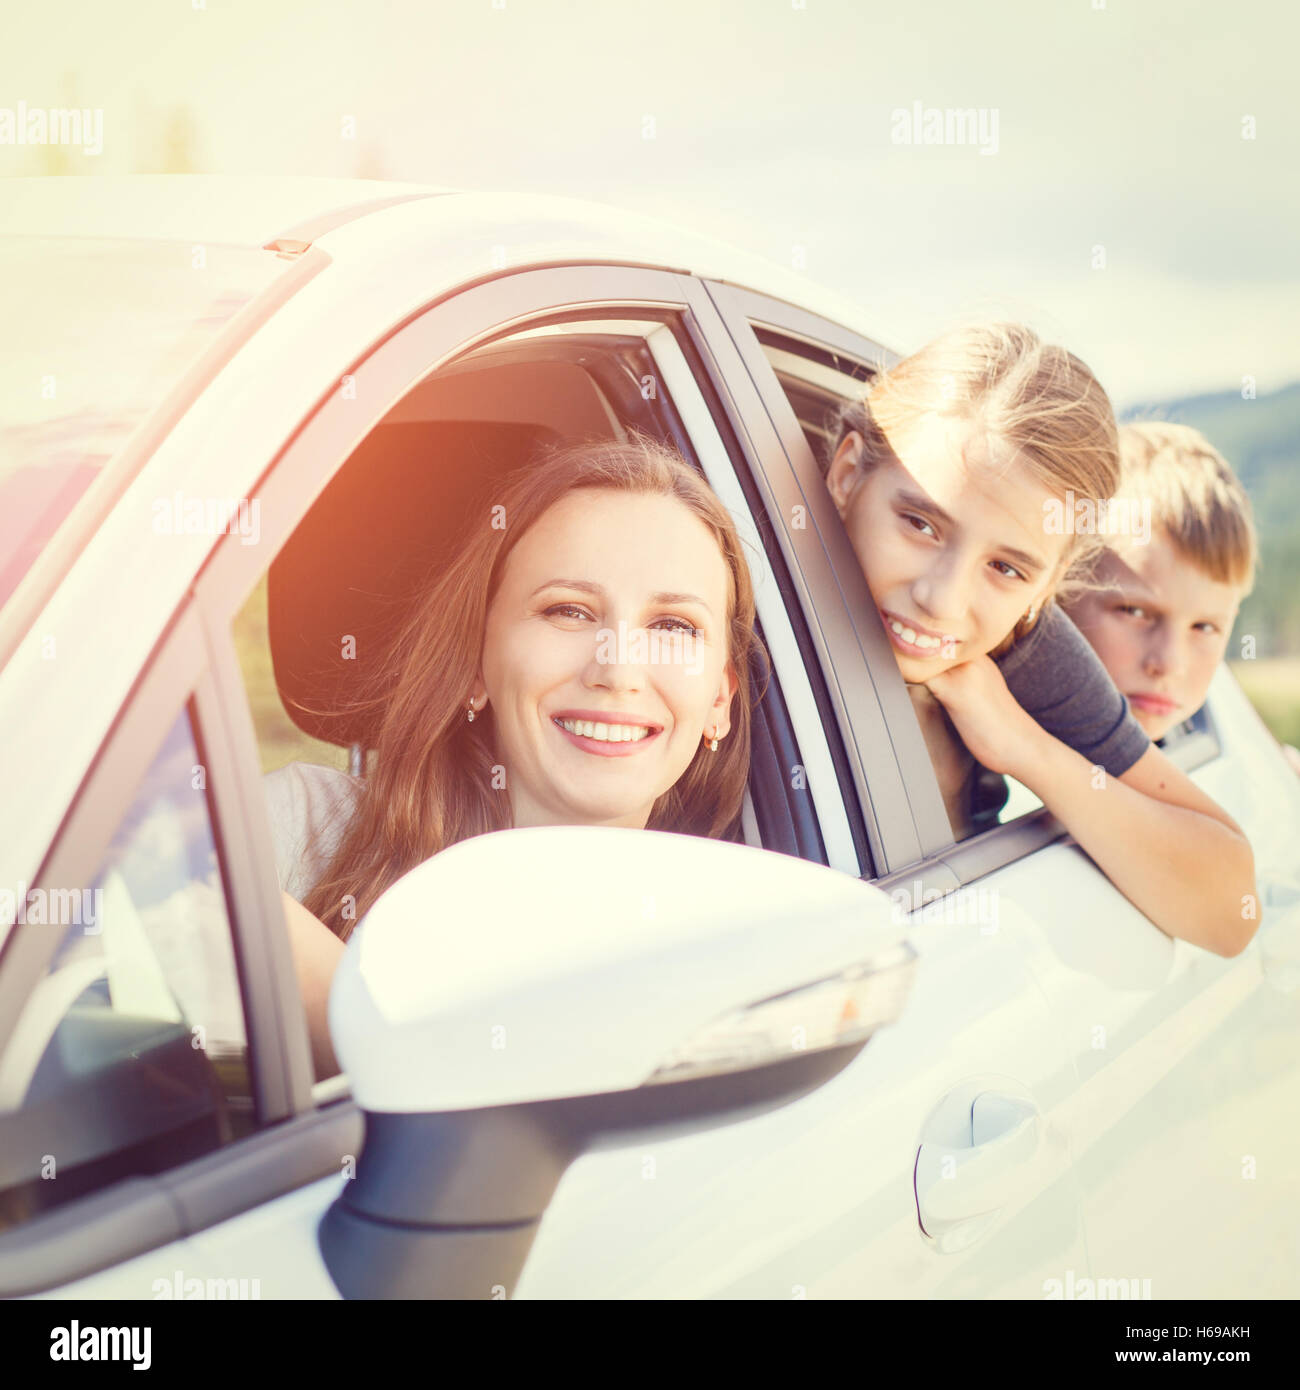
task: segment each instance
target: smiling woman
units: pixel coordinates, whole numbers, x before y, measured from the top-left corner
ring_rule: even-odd
[[[453,843],[498,829],[548,825],[626,826],[721,837],[735,829],[750,763],[751,663],[759,655],[751,580],[733,521],[699,474],[672,449],[635,435],[629,441],[569,446],[511,474],[483,504],[478,521],[426,594],[355,703],[381,712],[372,775],[348,786],[349,821],[302,904],[285,897],[320,1072],[330,1063],[324,1003],[342,942],[379,896],[404,873]]]
[[[549,506],[514,544],[493,595],[471,705],[494,711],[493,735],[516,826],[593,823],[642,827],[650,823],[658,798],[669,797],[698,755],[698,776],[678,794],[672,825],[718,834],[739,810],[739,784],[718,804],[712,795],[690,804],[712,775],[712,748],[701,754],[701,738],[714,746],[729,733],[731,697],[737,685],[728,633],[729,590],[736,586],[716,537],[690,501],[701,502],[703,485],[691,471],[693,500],[682,495],[595,487],[581,481],[587,469],[631,468],[628,483],[647,467],[664,470],[668,485],[687,467],[660,449],[599,446],[569,456],[579,465],[573,489]],[[663,636],[654,645],[638,639],[639,652],[616,650],[629,631]]]

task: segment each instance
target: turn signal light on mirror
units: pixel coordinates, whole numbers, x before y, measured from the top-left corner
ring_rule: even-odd
[[[875,1031],[899,1018],[911,986],[916,956],[910,944],[903,943],[833,975],[731,1011],[712,1022],[675,1050],[647,1077],[646,1085],[688,1080],[760,1067],[806,1053],[865,1042]]]

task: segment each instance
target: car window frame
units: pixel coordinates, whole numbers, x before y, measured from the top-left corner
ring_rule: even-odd
[[[136,791],[179,715],[187,709],[208,775],[206,802],[221,874],[223,894],[237,964],[259,1128],[295,1112],[283,1025],[270,984],[276,974],[293,970],[286,937],[280,952],[256,922],[253,902],[243,888],[238,841],[229,834],[235,812],[228,793],[229,757],[224,738],[224,716],[212,679],[203,625],[193,604],[186,603],[166,631],[88,771],[31,888],[93,881]],[[15,930],[7,938],[0,956],[0,1051],[8,1044],[18,1015],[36,982],[44,975],[60,944],[58,933]]]
[[[754,577],[759,623],[772,666],[777,703],[768,705],[767,716],[773,727],[764,731],[777,740],[792,740],[799,753],[813,804],[812,829],[822,851],[816,861],[858,874],[863,861],[859,839],[848,822],[840,778],[834,769],[831,748],[790,611],[794,598],[777,570],[769,546],[765,544],[750,500],[746,497],[737,465],[738,440],[730,450],[719,423],[717,402],[712,408],[701,389],[701,375],[709,369],[703,356],[691,364],[671,328],[663,324],[646,342],[707,479],[735,520],[748,556],[760,556]],[[793,769],[781,768],[786,777]]]
[[[874,675],[886,689],[893,687],[897,697],[890,712],[892,730],[901,743],[900,759],[906,765],[905,794],[919,824],[925,827],[926,851],[914,861],[893,866],[875,881],[887,890],[904,884],[928,898],[950,892],[1067,835],[1064,826],[1044,807],[960,841],[953,834],[931,760],[895,660],[878,623],[858,621],[874,609],[863,579],[856,604],[851,606],[850,621],[871,662]],[[800,308],[736,286],[711,282],[708,287],[742,352],[789,459],[809,489],[825,493],[816,459],[756,330],[760,327],[791,343],[804,343],[818,363],[825,353],[843,356],[855,367],[870,370],[895,363],[899,355],[874,340]],[[827,546],[836,575],[853,588],[862,573],[839,518],[832,514],[844,544]]]
[[[707,286],[739,348],[794,467],[810,482],[820,477],[811,448],[756,330],[765,329],[781,339],[806,345],[818,366],[826,354],[842,355],[856,368],[872,369],[898,361],[897,354],[850,328],[750,290],[718,281]],[[906,737],[908,724],[917,724],[909,702],[902,711],[895,701],[890,717],[905,727],[899,730],[909,773],[906,790],[918,822],[931,827],[931,849],[916,864],[899,866],[877,880],[882,887],[920,882],[924,894],[950,892],[1056,841],[1069,838],[1065,828],[1046,807],[1032,809],[1013,820],[957,841],[943,807],[933,766],[922,741],[918,744]],[[1179,769],[1188,772],[1220,755],[1222,749],[1208,708],[1195,730],[1181,737],[1165,751]],[[861,634],[878,679],[903,691],[903,682],[881,632],[879,642],[868,641],[875,631]],[[846,537],[846,546],[829,548],[837,575],[850,566],[849,582],[860,572]],[[859,614],[872,611],[869,598],[856,609]]]
[[[843,756],[835,740],[826,736],[824,701],[818,700],[803,653],[808,641],[793,624],[790,587],[770,544],[764,541],[743,487],[746,462],[740,443],[730,432],[714,387],[722,368],[699,348],[691,315],[678,304],[660,309],[631,308],[620,300],[603,300],[529,318],[522,331],[516,324],[449,358],[436,371],[457,367],[483,348],[542,331],[551,342],[570,329],[582,336],[597,336],[603,323],[613,336],[639,336],[656,378],[666,387],[668,442],[693,461],[731,513],[749,560],[755,586],[757,626],[770,659],[771,675],[765,698],[751,727],[751,746],[757,750],[741,814],[744,842],[857,874],[868,853],[865,828],[844,799],[836,755]],[[797,767],[806,775],[798,786],[792,775]],[[755,789],[764,795],[761,804],[754,800]]]
[[[257,545],[244,545],[234,533],[218,538],[192,586],[210,655],[214,698],[223,711],[232,767],[223,787],[237,813],[228,827],[232,848],[247,871],[249,909],[266,919],[283,919],[256,736],[231,631],[233,619],[272,560],[361,441],[418,381],[477,347],[528,327],[601,317],[650,319],[670,315],[698,354],[696,383],[707,400],[706,383],[719,399],[709,406],[727,423],[740,418],[730,394],[733,384],[748,385],[748,378],[726,340],[704,334],[697,316],[716,314],[698,282],[672,269],[619,265],[570,265],[517,270],[440,296],[357,355],[344,376],[352,389],[344,393],[335,382],[267,465],[250,495],[260,503],[261,537]],[[346,1082],[337,1076],[308,1086],[308,1104],[324,1104],[347,1094]],[[792,684],[808,679],[807,661],[800,655],[796,666],[789,657],[778,674],[784,699],[790,701]],[[738,467],[715,414],[716,457]],[[737,450],[752,467],[743,429],[732,431]],[[800,751],[807,755],[809,734],[799,733]],[[842,798],[832,802],[847,816]],[[303,1100],[294,1080],[294,1102]]]
[[[866,583],[807,440],[750,322],[753,318],[788,339],[801,339],[824,351],[828,347],[859,362],[890,360],[891,354],[875,342],[796,306],[729,283],[710,280],[699,282],[713,307],[718,331],[727,335],[745,367],[751,401],[747,419],[757,439],[767,515],[785,550],[806,580],[800,596],[807,619],[823,634],[818,653],[826,679],[838,690],[837,713],[845,738],[857,749],[865,773],[856,790],[874,825],[876,883],[935,857],[952,842],[952,833],[917,720],[880,624],[860,622],[862,615],[873,611]],[[795,505],[804,508],[809,524],[800,528],[791,524]]]
[[[709,337],[699,316],[715,316],[695,279],[686,278],[681,286],[689,311],[672,315],[676,331],[666,316],[645,340],[653,358],[661,343],[669,360],[656,363],[656,370],[669,386],[674,413],[678,415],[692,454],[736,520],[749,554],[763,557],[755,579],[759,626],[773,663],[775,697],[764,704],[773,757],[779,744],[788,753],[799,752],[816,811],[811,817],[801,814],[799,800],[784,762],[785,800],[794,823],[790,845],[764,845],[862,876],[862,867],[873,862],[867,826],[856,803],[844,743],[828,720],[832,708],[818,664],[809,658],[811,641],[791,578],[753,489],[753,454],[747,449],[742,419],[731,398],[731,383],[748,381],[729,341]]]
[[[0,1298],[53,1288],[178,1239],[337,1169],[341,1139],[360,1143],[361,1116],[352,1106],[335,1107],[323,1121],[312,1107],[306,1025],[281,911],[278,929],[267,931],[243,864],[224,705],[212,677],[209,645],[198,608],[187,597],[162,635],[86,774],[30,888],[92,882],[134,797],[180,713],[188,710],[197,747],[207,772],[207,806],[238,974],[257,1124],[255,1132],[160,1172],[114,1181],[0,1233]],[[0,1049],[7,1045],[23,1005],[60,947],[61,933],[18,929],[10,931],[0,952]]]

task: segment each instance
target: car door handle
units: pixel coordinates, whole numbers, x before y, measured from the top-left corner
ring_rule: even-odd
[[[929,1142],[919,1145],[915,1169],[915,1188],[921,1228],[945,1248],[961,1248],[944,1242],[957,1226],[982,1218],[990,1218],[1024,1192],[1035,1193],[1037,1172],[1052,1159],[1051,1148],[1046,1144],[1042,1116],[1032,1101],[988,1091],[977,1094],[970,1106],[970,1145],[952,1146]],[[987,1220],[978,1222],[981,1231],[989,1224]]]

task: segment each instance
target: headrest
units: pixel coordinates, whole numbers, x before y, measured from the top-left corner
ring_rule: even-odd
[[[310,736],[340,745],[372,746],[376,714],[338,713],[338,707],[358,694],[359,680],[389,648],[410,607],[452,552],[481,493],[485,506],[493,479],[522,465],[560,437],[555,430],[532,424],[477,421],[426,421],[382,424],[371,431],[333,479],[269,569],[268,624],[273,669],[281,701],[296,725]],[[345,659],[344,641],[353,637],[355,656]]]

